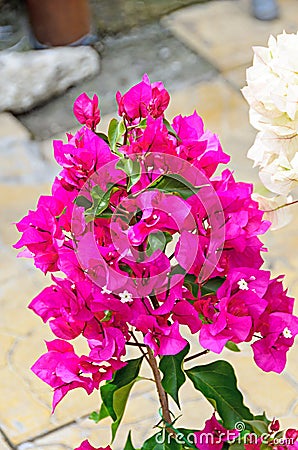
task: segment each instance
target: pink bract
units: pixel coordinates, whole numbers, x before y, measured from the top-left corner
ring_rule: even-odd
[[[228,430],[221,425],[217,420],[214,413],[211,418],[205,422],[205,426],[203,430],[198,432],[194,432],[195,438],[196,447],[202,450],[221,450],[223,446],[226,441],[232,441],[236,439],[239,435],[239,431],[235,429],[231,430]]]
[[[95,93],[92,99],[88,97],[85,93],[82,93],[76,100],[74,104],[73,111],[75,116],[79,123],[84,124],[89,128],[94,131],[97,125],[100,121],[100,112],[98,106],[98,97]]]

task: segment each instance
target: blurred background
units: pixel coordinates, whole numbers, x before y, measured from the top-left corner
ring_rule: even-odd
[[[51,390],[31,373],[30,367],[44,351],[44,341],[52,338],[46,326],[25,307],[50,280],[37,271],[30,260],[18,260],[11,246],[18,238],[14,225],[29,209],[34,209],[39,195],[50,193],[50,184],[59,169],[52,158],[52,138],[65,139],[65,133],[77,127],[72,112],[73,101],[81,93],[98,94],[102,116],[99,131],[105,131],[109,121],[116,112],[115,94],[118,89],[123,93],[147,72],[152,82],[162,80],[172,96],[167,115],[169,119],[178,114],[192,114],[194,108],[203,117],[206,127],[219,135],[225,152],[231,155],[231,166],[238,180],[253,182],[257,191],[262,189],[256,172],[246,154],[257,133],[249,124],[248,107],[240,92],[245,83],[245,70],[252,64],[252,45],[266,45],[270,34],[298,32],[298,0],[279,0],[279,16],[273,20],[262,21],[253,17],[250,0],[215,0],[211,1],[177,0],[73,0],[0,0],[0,202],[1,206],[0,245],[0,450],[25,450],[29,449],[72,450],[86,437],[96,445],[105,447],[109,441],[109,423],[108,419],[96,425],[88,420],[88,414],[99,406],[98,394],[88,397],[82,392],[71,392],[51,416]],[[297,345],[290,352],[286,369],[281,375],[262,373],[254,364],[249,350],[244,347],[241,354],[224,354],[234,365],[247,405],[257,413],[266,410],[269,416],[280,418],[283,427],[298,427]],[[293,206],[293,222],[284,229],[268,233],[264,240],[269,249],[265,263],[275,274],[286,273],[285,282],[293,296],[298,296],[297,278],[298,214]],[[132,392],[133,401],[128,406],[124,421],[113,449],[122,450],[129,429],[133,429],[133,441],[137,447],[152,432],[152,427],[158,421],[156,396],[149,383],[141,382]],[[197,392],[184,386],[182,390],[183,417],[178,421],[180,426],[200,428],[213,411]],[[207,356],[201,363],[211,362],[212,356]]]

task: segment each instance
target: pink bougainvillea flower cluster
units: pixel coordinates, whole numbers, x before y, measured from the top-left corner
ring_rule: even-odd
[[[118,112],[120,116],[124,116],[128,123],[132,123],[136,120],[150,116],[155,119],[162,116],[170,101],[170,97],[167,91],[161,82],[150,83],[149,77],[145,74],[141,82],[131,88],[127,93],[123,95],[117,91],[116,98],[118,105]]]
[[[126,345],[132,342],[134,332],[141,336],[142,344],[150,347],[155,355],[173,355],[182,351],[188,342],[181,334],[182,325],[188,327],[190,333],[197,334],[201,346],[218,354],[229,343],[251,343],[256,364],[265,371],[281,372],[286,365],[286,355],[298,331],[298,320],[293,314],[293,299],[288,296],[282,285],[282,277],[271,279],[270,272],[261,269],[263,245],[259,238],[270,226],[252,196],[252,185],[236,181],[228,167],[220,173],[217,166],[229,163],[229,158],[223,151],[217,136],[205,128],[202,120],[196,112],[190,116],[176,116],[171,124],[163,116],[169,102],[169,95],[162,83],[150,83],[146,74],[142,81],[124,94],[117,93],[120,120],[111,121],[108,136],[95,133],[100,117],[97,97],[90,98],[83,94],[75,101],[74,114],[84,126],[74,135],[69,134],[67,142],[54,141],[54,156],[62,169],[54,181],[51,195],[41,197],[35,211],[31,211],[16,225],[22,235],[15,248],[26,247],[19,255],[33,258],[36,267],[52,276],[52,285],[46,288],[32,300],[29,307],[48,324],[56,338],[47,344],[48,351],[34,365],[32,370],[54,389],[53,409],[69,391],[81,387],[89,394],[105,380],[110,380],[115,372],[125,366]],[[79,336],[85,339],[89,349],[86,355],[78,356],[70,341]],[[86,440],[79,448],[93,449]]]

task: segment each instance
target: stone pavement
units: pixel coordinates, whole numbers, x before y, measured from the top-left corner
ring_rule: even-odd
[[[49,192],[50,181],[58,170],[52,159],[50,141],[31,140],[28,129],[9,113],[1,113],[0,118],[0,180],[2,220],[0,226],[1,257],[0,262],[0,303],[1,307],[0,326],[0,449],[71,450],[88,437],[96,445],[106,446],[109,442],[108,419],[97,425],[87,419],[89,412],[97,408],[99,401],[97,393],[90,397],[79,391],[70,393],[51,416],[51,390],[33,375],[29,368],[44,350],[44,341],[51,337],[47,327],[25,307],[30,299],[49,283],[49,279],[33,268],[30,260],[18,260],[11,246],[19,237],[12,224],[19,219],[30,209],[34,209],[39,195]],[[252,181],[259,187],[257,174],[245,155],[256,133],[248,124],[248,108],[238,89],[244,84],[245,68],[251,64],[251,45],[266,44],[270,33],[291,32],[298,29],[298,0],[280,0],[282,19],[271,23],[259,22],[249,17],[247,0],[221,0],[187,7],[162,19],[162,26],[167,28],[186,50],[205,60],[208,77],[193,73],[188,83],[177,85],[171,100],[169,115],[192,113],[194,108],[202,115],[208,128],[219,134],[225,151],[231,154],[233,167],[239,180]],[[297,346],[290,352],[285,372],[281,375],[263,373],[255,366],[247,348],[239,355],[224,353],[234,365],[247,405],[257,412],[267,411],[270,417],[279,417],[283,426],[298,427],[297,375],[298,363]],[[275,274],[286,273],[285,282],[293,296],[298,297],[297,258],[298,239],[297,235],[298,215],[293,207],[294,221],[284,229],[268,233],[264,241],[271,251],[266,256],[266,264]],[[142,381],[133,390],[134,405],[129,403],[120,433],[113,448],[121,450],[129,429],[133,428],[133,438],[135,446],[152,433],[152,426],[158,421],[156,396],[149,382]],[[199,394],[185,385],[182,389],[182,402],[184,413],[178,424],[190,427],[200,427],[212,410]],[[52,117],[39,111],[41,123],[51,122]],[[107,116],[100,125],[104,129],[108,120]],[[129,84],[135,82],[124,72]],[[203,362],[211,361],[212,357],[208,355]],[[166,81],[167,72],[159,76]],[[100,87],[101,74],[97,81]],[[116,81],[113,90],[118,88]]]

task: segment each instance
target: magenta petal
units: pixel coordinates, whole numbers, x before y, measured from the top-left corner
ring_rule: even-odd
[[[254,359],[256,363],[263,371],[268,372],[272,371],[278,373],[282,372],[286,364],[286,351],[276,350],[274,348],[267,344],[266,338],[259,340],[252,344],[252,347],[254,355]]]
[[[187,341],[183,338],[182,337],[179,331],[179,326],[178,322],[174,322],[171,326],[169,335],[161,335],[160,338],[160,347],[159,354],[162,355],[174,355],[178,353],[182,350],[184,349],[187,344]]]
[[[173,318],[178,321],[179,324],[187,325],[193,334],[197,332],[201,327],[201,321],[200,321],[198,313],[192,305],[186,301],[180,301],[174,306],[173,311]]]
[[[220,334],[215,336],[210,333],[209,326],[207,325],[203,325],[201,331],[200,330],[199,341],[201,345],[201,346],[214,352],[218,354],[221,353],[225,345],[229,339],[229,337],[224,336]]]

